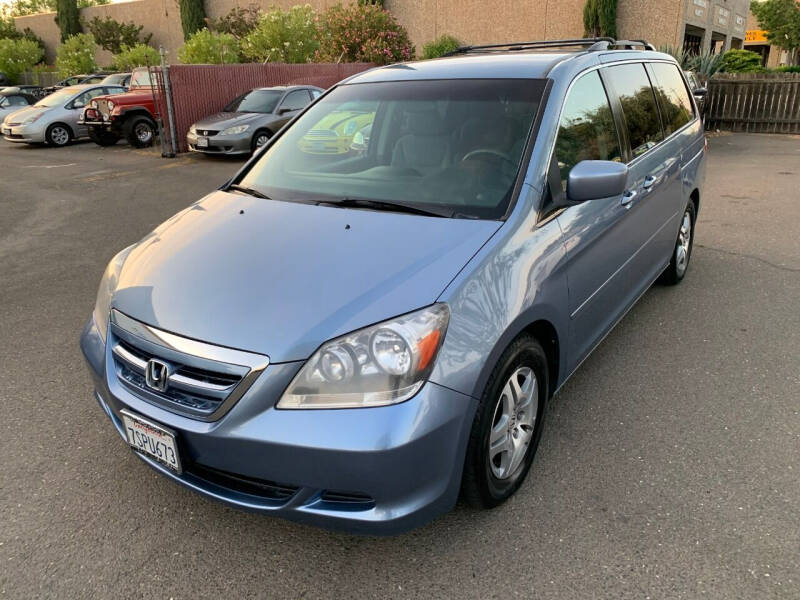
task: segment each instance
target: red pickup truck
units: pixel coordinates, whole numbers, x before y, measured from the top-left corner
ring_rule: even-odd
[[[148,69],[143,67],[133,70],[129,91],[121,94],[94,97],[85,109],[79,123],[87,125],[89,138],[101,146],[111,146],[124,136],[131,145],[138,148],[150,146],[157,134],[157,112],[154,100],[153,87]]]

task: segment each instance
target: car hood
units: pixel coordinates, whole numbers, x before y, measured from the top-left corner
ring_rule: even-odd
[[[266,113],[249,113],[222,112],[206,117],[194,124],[196,129],[222,130],[234,126],[247,124],[255,122],[266,122],[275,118],[273,115]]]
[[[273,363],[307,359],[323,341],[433,303],[456,274],[503,223],[492,221],[442,218],[264,200],[222,191],[213,193],[171,218],[134,246],[123,265],[111,306],[147,324],[188,337],[224,346],[266,354]]]
[[[14,111],[6,115],[5,119],[9,122],[19,123],[30,117],[45,113],[52,109],[52,107],[39,107],[29,106]]]

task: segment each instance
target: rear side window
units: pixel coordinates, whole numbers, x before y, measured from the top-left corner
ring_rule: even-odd
[[[654,63],[650,65],[655,77],[654,86],[661,111],[665,131],[668,135],[682,127],[693,119],[693,107],[684,81],[676,65],[664,63]]]
[[[569,171],[581,160],[620,160],[621,155],[617,132],[608,99],[597,70],[593,71],[579,78],[571,89],[565,103],[559,127],[555,150],[555,154],[561,175],[562,182],[566,181]]]
[[[294,110],[299,110],[305,107],[310,101],[309,93],[305,90],[297,90],[289,93],[286,97],[281,105],[281,109]]]
[[[654,94],[643,63],[632,63],[607,68],[604,76],[607,77],[620,100],[627,127],[633,158],[642,155],[664,138]]]

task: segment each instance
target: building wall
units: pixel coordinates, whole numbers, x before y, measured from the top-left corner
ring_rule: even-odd
[[[619,0],[618,5],[617,30],[620,39],[645,39],[656,46],[676,46],[679,42],[682,25],[681,19],[682,7],[682,0]]]

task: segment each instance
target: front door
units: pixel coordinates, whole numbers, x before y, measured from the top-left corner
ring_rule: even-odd
[[[278,124],[279,128],[283,126],[309,104],[311,100],[309,93],[306,89],[302,89],[292,91],[287,94],[279,105],[276,110],[280,117]]]

